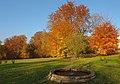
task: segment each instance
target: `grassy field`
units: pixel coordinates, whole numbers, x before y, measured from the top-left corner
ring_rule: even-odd
[[[66,59],[60,58],[48,58],[32,59],[16,60],[16,64],[11,64],[11,60],[10,62],[9,60],[7,64],[3,63],[0,66],[0,84],[54,84],[54,83],[47,80],[47,75],[48,75],[50,70],[57,68],[70,68],[72,63],[72,66],[73,67],[79,68],[81,67],[88,68],[94,70],[96,73],[96,78],[94,80],[88,81],[90,82],[86,84],[120,84],[120,57],[119,55],[116,55],[112,56],[107,56],[107,58],[108,62],[106,64],[105,61],[100,61],[100,59],[99,57],[87,58],[72,59],[72,62],[70,58]]]

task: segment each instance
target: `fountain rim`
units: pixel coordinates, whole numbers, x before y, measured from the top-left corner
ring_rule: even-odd
[[[81,78],[82,79],[87,78],[91,78],[89,77],[95,78],[95,72],[92,70],[84,68],[56,68],[58,69],[54,69],[51,71],[50,72],[49,77],[50,75],[53,76],[57,76],[67,78],[73,78],[77,79]],[[53,73],[58,70],[70,70],[70,69],[78,71],[87,72],[88,73],[89,71],[89,74],[88,75],[80,76],[74,76],[60,75]]]

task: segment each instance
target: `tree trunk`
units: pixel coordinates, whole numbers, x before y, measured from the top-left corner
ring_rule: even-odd
[[[2,64],[2,60],[0,60],[0,64]]]

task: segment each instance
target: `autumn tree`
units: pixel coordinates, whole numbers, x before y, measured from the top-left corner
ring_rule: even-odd
[[[34,52],[34,56],[37,57],[45,57],[49,55],[49,44],[48,40],[49,42],[48,37],[49,36],[48,33],[45,31],[39,31],[41,32],[36,32],[34,36],[32,37],[30,41],[30,45],[31,49],[30,49],[33,54]]]
[[[34,52],[35,48],[35,46],[34,45],[29,43],[28,46],[29,58],[35,58],[36,56]]]
[[[41,49],[42,41],[42,32],[37,32],[34,34],[35,35],[31,37],[30,42],[31,47],[33,51],[34,52],[32,52],[35,57],[40,57],[41,53]]]
[[[29,54],[29,47],[28,46],[30,45],[26,44],[23,44],[23,46],[21,50],[20,57],[21,58],[25,59],[30,57]]]
[[[50,53],[51,49],[50,42],[51,42],[50,37],[50,33],[45,31],[44,29],[43,34],[42,38],[43,36],[42,41],[42,52],[43,52],[45,57],[47,57],[51,56]]]
[[[88,53],[93,53],[95,51],[91,49],[90,45],[92,41],[92,36],[91,36],[94,30],[95,25],[96,26],[99,26],[108,21],[110,20],[108,19],[104,16],[97,13],[96,13],[92,15],[91,14],[90,23],[90,28],[88,29],[88,33],[86,34],[86,38],[88,42],[87,46],[88,44],[88,47],[86,51]]]
[[[4,59],[5,61],[6,57],[6,53],[4,45],[0,45],[0,59]]]
[[[4,45],[3,46],[2,41],[0,41],[0,63],[0,65],[2,61],[1,60],[4,59],[5,61],[6,57],[6,53]]]
[[[71,24],[72,29],[76,29],[78,32],[85,33],[89,27],[90,20],[89,22],[90,17],[89,13],[89,9],[88,7],[83,5],[84,4],[76,6],[73,2],[67,2],[67,4],[62,5],[56,12],[51,14],[49,17],[48,26],[50,30],[55,26],[56,26],[60,23],[62,22],[66,22],[70,24]]]
[[[73,2],[66,2],[68,3],[64,4],[60,7],[58,9],[55,13],[53,13],[49,16],[48,27],[50,31],[50,34],[54,37],[52,37],[54,41],[52,41],[53,46],[54,44],[53,48],[54,47],[53,51],[54,55],[58,56],[62,56],[61,53],[65,51],[65,53],[67,49],[66,48],[66,38],[68,38],[74,34],[77,33],[81,33],[85,34],[88,30],[90,26],[90,20],[89,9],[88,7],[83,5],[84,4],[76,6]],[[72,33],[70,32],[73,31]]]
[[[112,53],[110,52],[115,52],[115,51],[117,48],[118,38],[117,40],[118,35],[118,31],[116,30],[115,26],[113,26],[110,22],[106,22],[101,25],[97,26],[94,27],[94,31],[92,35],[91,46],[91,47],[97,54],[106,55]]]
[[[52,30],[50,32],[50,38],[48,39],[50,39],[51,53],[52,56],[64,56],[64,53],[67,52],[67,48],[66,43],[67,39],[76,31],[73,31],[70,24],[63,22],[65,23],[60,22],[62,23],[58,25],[54,28],[52,28]]]
[[[18,36],[14,36],[10,38],[5,39],[5,40],[4,44],[7,52],[6,55],[7,53],[8,59],[22,58],[21,57],[21,53],[24,45],[26,45],[26,41],[27,39],[25,35],[22,35]]]

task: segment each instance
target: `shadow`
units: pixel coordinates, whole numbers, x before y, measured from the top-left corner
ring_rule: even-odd
[[[10,64],[0,65],[0,84],[57,84],[57,83],[49,81],[48,80],[48,75],[51,70],[58,68],[65,68],[69,66],[70,65],[70,61],[68,57],[68,59],[64,59],[63,58],[59,59],[54,59],[42,61],[41,60],[36,62],[35,61],[31,62],[25,62],[17,63],[13,65],[14,64]],[[97,59],[97,61],[87,62],[81,61],[78,59],[79,60],[74,60],[75,65],[78,64],[76,67],[83,68],[87,68],[95,71],[96,73],[96,78],[86,83],[82,83],[85,84],[117,84],[118,82],[118,81],[116,82],[115,78],[112,78],[112,75],[116,75],[114,74],[110,71],[108,71],[112,68],[111,67],[107,67],[103,65],[101,68],[101,64],[102,66],[101,62],[103,61],[100,61],[100,64],[96,62],[99,62]]]
[[[87,62],[89,63],[82,64],[81,63],[80,68],[89,68],[93,66],[94,62]]]
[[[4,77],[1,79],[4,79],[0,81],[0,84],[14,84],[12,83],[17,84],[49,84],[50,81],[48,81],[48,75],[50,71],[56,68],[63,68],[67,66],[66,64],[61,64],[63,63],[59,64],[56,64],[56,66],[50,63],[54,62],[58,62],[61,60],[53,60],[55,61],[50,62],[52,61],[47,61],[47,63],[42,66],[36,65],[38,66],[32,66],[33,67],[29,66],[28,68],[24,67],[23,68],[22,70],[20,66],[19,68],[17,66],[15,67],[19,69],[17,70],[11,72],[11,71],[6,72],[6,75],[1,77]],[[32,63],[33,64],[40,63],[42,62],[35,62],[37,63]],[[17,64],[18,65],[21,63]],[[31,62],[30,64],[31,66]]]
[[[63,58],[59,59],[55,59],[51,60],[41,61],[41,60],[36,62],[32,61],[34,62],[30,61],[32,62],[24,62],[12,64],[13,63],[9,64],[2,64],[1,63],[0,68],[14,68],[17,67],[15,68],[19,67],[23,67],[29,65],[35,64],[39,64],[43,63],[44,65],[44,63],[57,62],[62,62],[63,61],[64,63],[64,60],[62,60]],[[17,60],[16,61],[17,63]]]
[[[96,73],[96,77],[92,80],[89,81],[85,84],[119,84],[117,83],[116,82],[116,81],[110,77],[110,76],[105,73],[106,72],[95,71]]]

